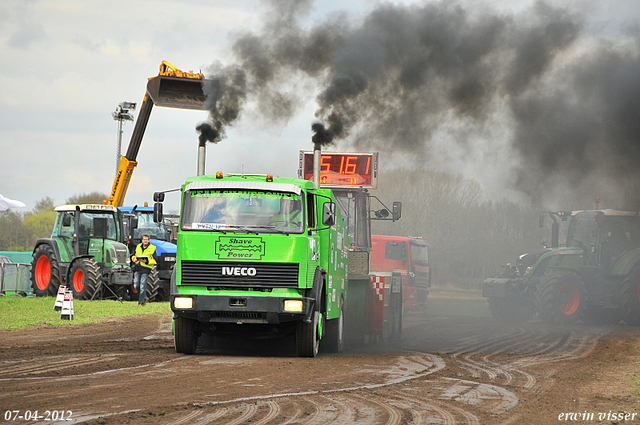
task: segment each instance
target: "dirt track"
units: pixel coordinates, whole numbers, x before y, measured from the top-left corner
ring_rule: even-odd
[[[549,328],[537,323],[518,326],[498,326],[489,318],[439,316],[417,313],[407,315],[402,340],[394,347],[382,344],[352,347],[341,355],[321,355],[315,359],[295,358],[293,341],[230,343],[220,339],[193,356],[178,355],[173,349],[169,315],[66,328],[46,327],[23,331],[2,331],[0,343],[0,415],[9,410],[39,412],[64,410],[69,421],[39,421],[39,423],[146,424],[281,424],[285,423],[390,424],[492,424],[496,423],[539,424],[555,423],[561,413],[594,414],[593,419],[583,423],[640,423],[639,382],[640,329],[621,326],[576,326],[568,328]],[[607,421],[606,414],[627,411],[628,421]],[[22,418],[9,423],[36,423]],[[598,422],[598,415],[604,413],[605,420]]]

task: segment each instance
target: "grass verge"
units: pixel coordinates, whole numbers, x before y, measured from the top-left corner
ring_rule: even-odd
[[[0,298],[0,329],[24,329],[45,324],[59,326],[69,326],[86,323],[95,323],[116,320],[120,317],[136,316],[156,314],[172,315],[168,302],[148,303],[143,307],[139,307],[136,302],[120,302],[112,300],[98,300],[94,301],[74,300],[74,320],[61,320],[59,311],[54,311],[55,297],[26,297],[9,296]]]

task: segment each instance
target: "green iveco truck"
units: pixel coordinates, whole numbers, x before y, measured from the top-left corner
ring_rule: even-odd
[[[175,348],[178,352],[190,354],[196,351],[199,336],[205,333],[213,336],[262,338],[295,335],[297,355],[315,358],[322,342],[323,351],[342,352],[344,341],[344,312],[346,303],[349,242],[345,225],[332,190],[319,187],[309,180],[250,175],[225,175],[218,173],[189,178],[182,187],[181,219],[178,235],[176,268],[172,276],[170,301],[174,317]],[[155,193],[154,220],[161,221],[164,193]]]

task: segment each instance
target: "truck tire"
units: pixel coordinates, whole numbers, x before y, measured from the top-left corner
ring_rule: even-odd
[[[318,311],[314,311],[312,317],[311,323],[307,323],[303,321],[299,321],[297,324],[296,333],[296,349],[298,357],[316,357],[318,353],[320,340],[322,329],[322,317]]]
[[[198,340],[197,329],[197,321],[195,320],[179,316],[175,318],[174,329],[174,339],[175,349],[177,353],[189,354],[193,354],[196,352]]]
[[[543,321],[552,324],[573,324],[582,317],[585,308],[586,300],[586,291],[585,286],[580,276],[574,272],[570,271],[556,271],[540,283],[536,292],[536,302],[539,314]]]
[[[56,295],[61,281],[58,261],[52,248],[46,244],[41,244],[34,250],[31,271],[31,278],[33,293],[37,296],[52,296]]]
[[[155,302],[159,301],[158,298],[158,292],[160,288],[160,284],[159,273],[157,267],[153,267],[147,279],[147,294],[148,302]]]
[[[339,304],[339,315],[336,319],[326,320],[326,332],[322,344],[322,351],[329,353],[341,353],[344,349],[344,303],[341,297]]]
[[[622,318],[627,325],[636,326],[640,326],[640,266],[636,266],[628,276],[622,283],[621,298],[621,308]]]
[[[500,322],[509,323],[522,323],[527,321],[533,317],[535,313],[535,307],[529,299],[518,298],[487,297],[488,305],[493,318]]]
[[[100,274],[100,266],[91,258],[81,258],[73,263],[69,276],[68,286],[73,292],[74,299],[85,300],[91,299],[95,292],[99,284]]]

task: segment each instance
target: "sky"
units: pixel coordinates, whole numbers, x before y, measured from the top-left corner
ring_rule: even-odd
[[[117,123],[110,115],[121,101],[142,103],[148,78],[156,75],[163,59],[183,70],[200,71],[226,89],[209,112],[156,107],[151,114],[125,204],[152,203],[153,191],[175,189],[197,170],[198,123],[212,122],[225,136],[207,145],[206,173],[270,173],[277,176],[296,177],[299,151],[313,149],[311,124],[320,120],[335,134],[333,151],[380,151],[380,168],[415,167],[459,173],[480,183],[487,199],[533,200],[551,205],[565,197],[559,186],[570,186],[585,193],[602,182],[612,182],[611,192],[620,193],[638,181],[640,103],[639,78],[640,4],[637,0],[597,1],[411,1],[381,2],[216,0],[147,1],[3,0],[0,9],[0,194],[28,205],[15,211],[30,211],[38,201],[50,196],[58,206],[74,195],[96,191],[110,193],[116,169]],[[125,123],[121,151],[125,154],[134,123]],[[168,194],[164,211],[177,210],[179,201],[177,194]],[[232,119],[223,118],[233,105],[239,107]],[[230,96],[241,93],[235,104]]]

